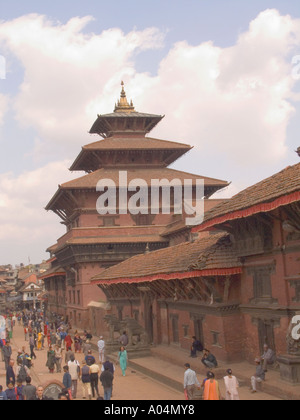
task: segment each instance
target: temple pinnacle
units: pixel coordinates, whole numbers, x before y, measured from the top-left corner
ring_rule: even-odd
[[[115,108],[114,112],[119,112],[119,113],[123,112],[128,113],[135,112],[135,109],[133,105],[133,103],[131,100],[130,104],[128,103],[125,90],[124,87],[124,83],[122,80],[121,84],[122,88],[121,92],[120,99],[116,105]]]

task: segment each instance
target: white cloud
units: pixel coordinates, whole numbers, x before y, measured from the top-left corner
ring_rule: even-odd
[[[74,18],[65,24],[55,23],[48,20],[43,16],[33,14],[0,24],[0,39],[20,61],[25,71],[24,80],[14,101],[14,107],[18,123],[23,127],[33,127],[45,144],[45,153],[49,152],[49,144],[53,148],[62,145],[81,145],[99,110],[95,111],[94,104],[99,103],[111,113],[116,98],[104,95],[108,85],[117,93],[122,77],[127,74],[133,75],[133,55],[139,51],[151,48],[161,48],[164,35],[154,28],[149,28],[143,31],[132,31],[126,35],[119,29],[109,29],[98,35],[92,34],[86,35],[81,32],[92,19],[91,17],[79,18]],[[40,148],[36,151],[41,152]]]
[[[43,210],[57,188],[58,184],[71,179],[72,175],[66,171],[71,161],[62,161],[49,164],[36,170],[26,172],[19,176],[16,176],[12,173],[5,173],[0,175],[0,253],[1,263],[10,262],[13,251],[13,263],[18,262],[27,261],[27,256],[32,255],[38,259],[51,244],[55,243],[57,237],[63,234],[65,229],[57,222],[57,218]]]
[[[135,83],[143,77],[144,101],[140,104],[144,108],[148,105],[153,112],[158,108],[166,111],[167,115],[160,132],[165,136],[190,142],[198,148],[204,155],[214,150],[216,158],[228,159],[231,164],[254,165],[266,164],[271,165],[280,161],[286,155],[286,136],[288,124],[295,110],[290,101],[296,81],[291,76],[290,53],[300,47],[299,20],[295,20],[288,16],[282,16],[275,10],[267,10],[259,15],[250,25],[248,31],[240,36],[236,44],[229,48],[218,48],[211,42],[193,46],[183,42],[176,44],[161,64],[157,77],[150,81],[150,88],[147,93],[147,76],[137,76]]]

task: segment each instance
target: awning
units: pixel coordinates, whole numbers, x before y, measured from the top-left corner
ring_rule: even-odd
[[[226,276],[237,275],[242,273],[242,267],[237,267],[235,268],[214,269],[199,271],[195,271],[179,273],[161,274],[136,278],[123,278],[108,280],[109,279],[101,280],[95,280],[91,283],[99,285],[109,285],[125,283],[128,284],[136,284],[148,282],[152,282],[162,280],[164,281],[179,280],[202,277],[207,277]]]

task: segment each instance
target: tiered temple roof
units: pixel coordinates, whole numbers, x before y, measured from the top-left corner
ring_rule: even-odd
[[[195,187],[197,180],[204,180],[205,189],[204,194],[207,199],[217,191],[229,185],[227,181],[181,172],[166,167],[193,148],[189,145],[145,137],[160,121],[164,116],[140,113],[136,112],[133,103],[129,104],[127,100],[123,82],[120,101],[116,105],[114,114],[99,115],[90,132],[104,137],[104,139],[83,147],[81,152],[71,167],[70,171],[86,171],[87,175],[61,185],[57,192],[47,206],[45,210],[52,210],[59,213],[60,218],[64,212],[62,219],[66,220],[66,214],[72,214],[78,205],[72,191],[77,190],[96,190],[97,183],[102,179],[113,180],[118,188],[119,182],[119,172],[126,169],[128,176],[128,182],[134,179],[143,179],[150,187],[152,179],[166,179],[170,181],[177,179],[183,181],[192,179]]]

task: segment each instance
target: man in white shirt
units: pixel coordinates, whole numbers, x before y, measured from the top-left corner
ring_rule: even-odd
[[[184,377],[184,389],[187,396],[188,400],[192,400],[195,392],[196,386],[197,386],[199,390],[201,386],[197,378],[196,372],[191,369],[190,364],[186,363],[185,366],[186,369]]]
[[[71,376],[72,380],[72,388],[71,390],[73,399],[76,399],[77,397],[78,380],[79,378],[80,366],[79,362],[74,359],[76,358],[72,356],[71,360],[68,362],[69,372]]]
[[[105,343],[103,339],[103,336],[101,336],[99,341],[98,342],[99,358],[100,363],[103,364],[105,361]]]

